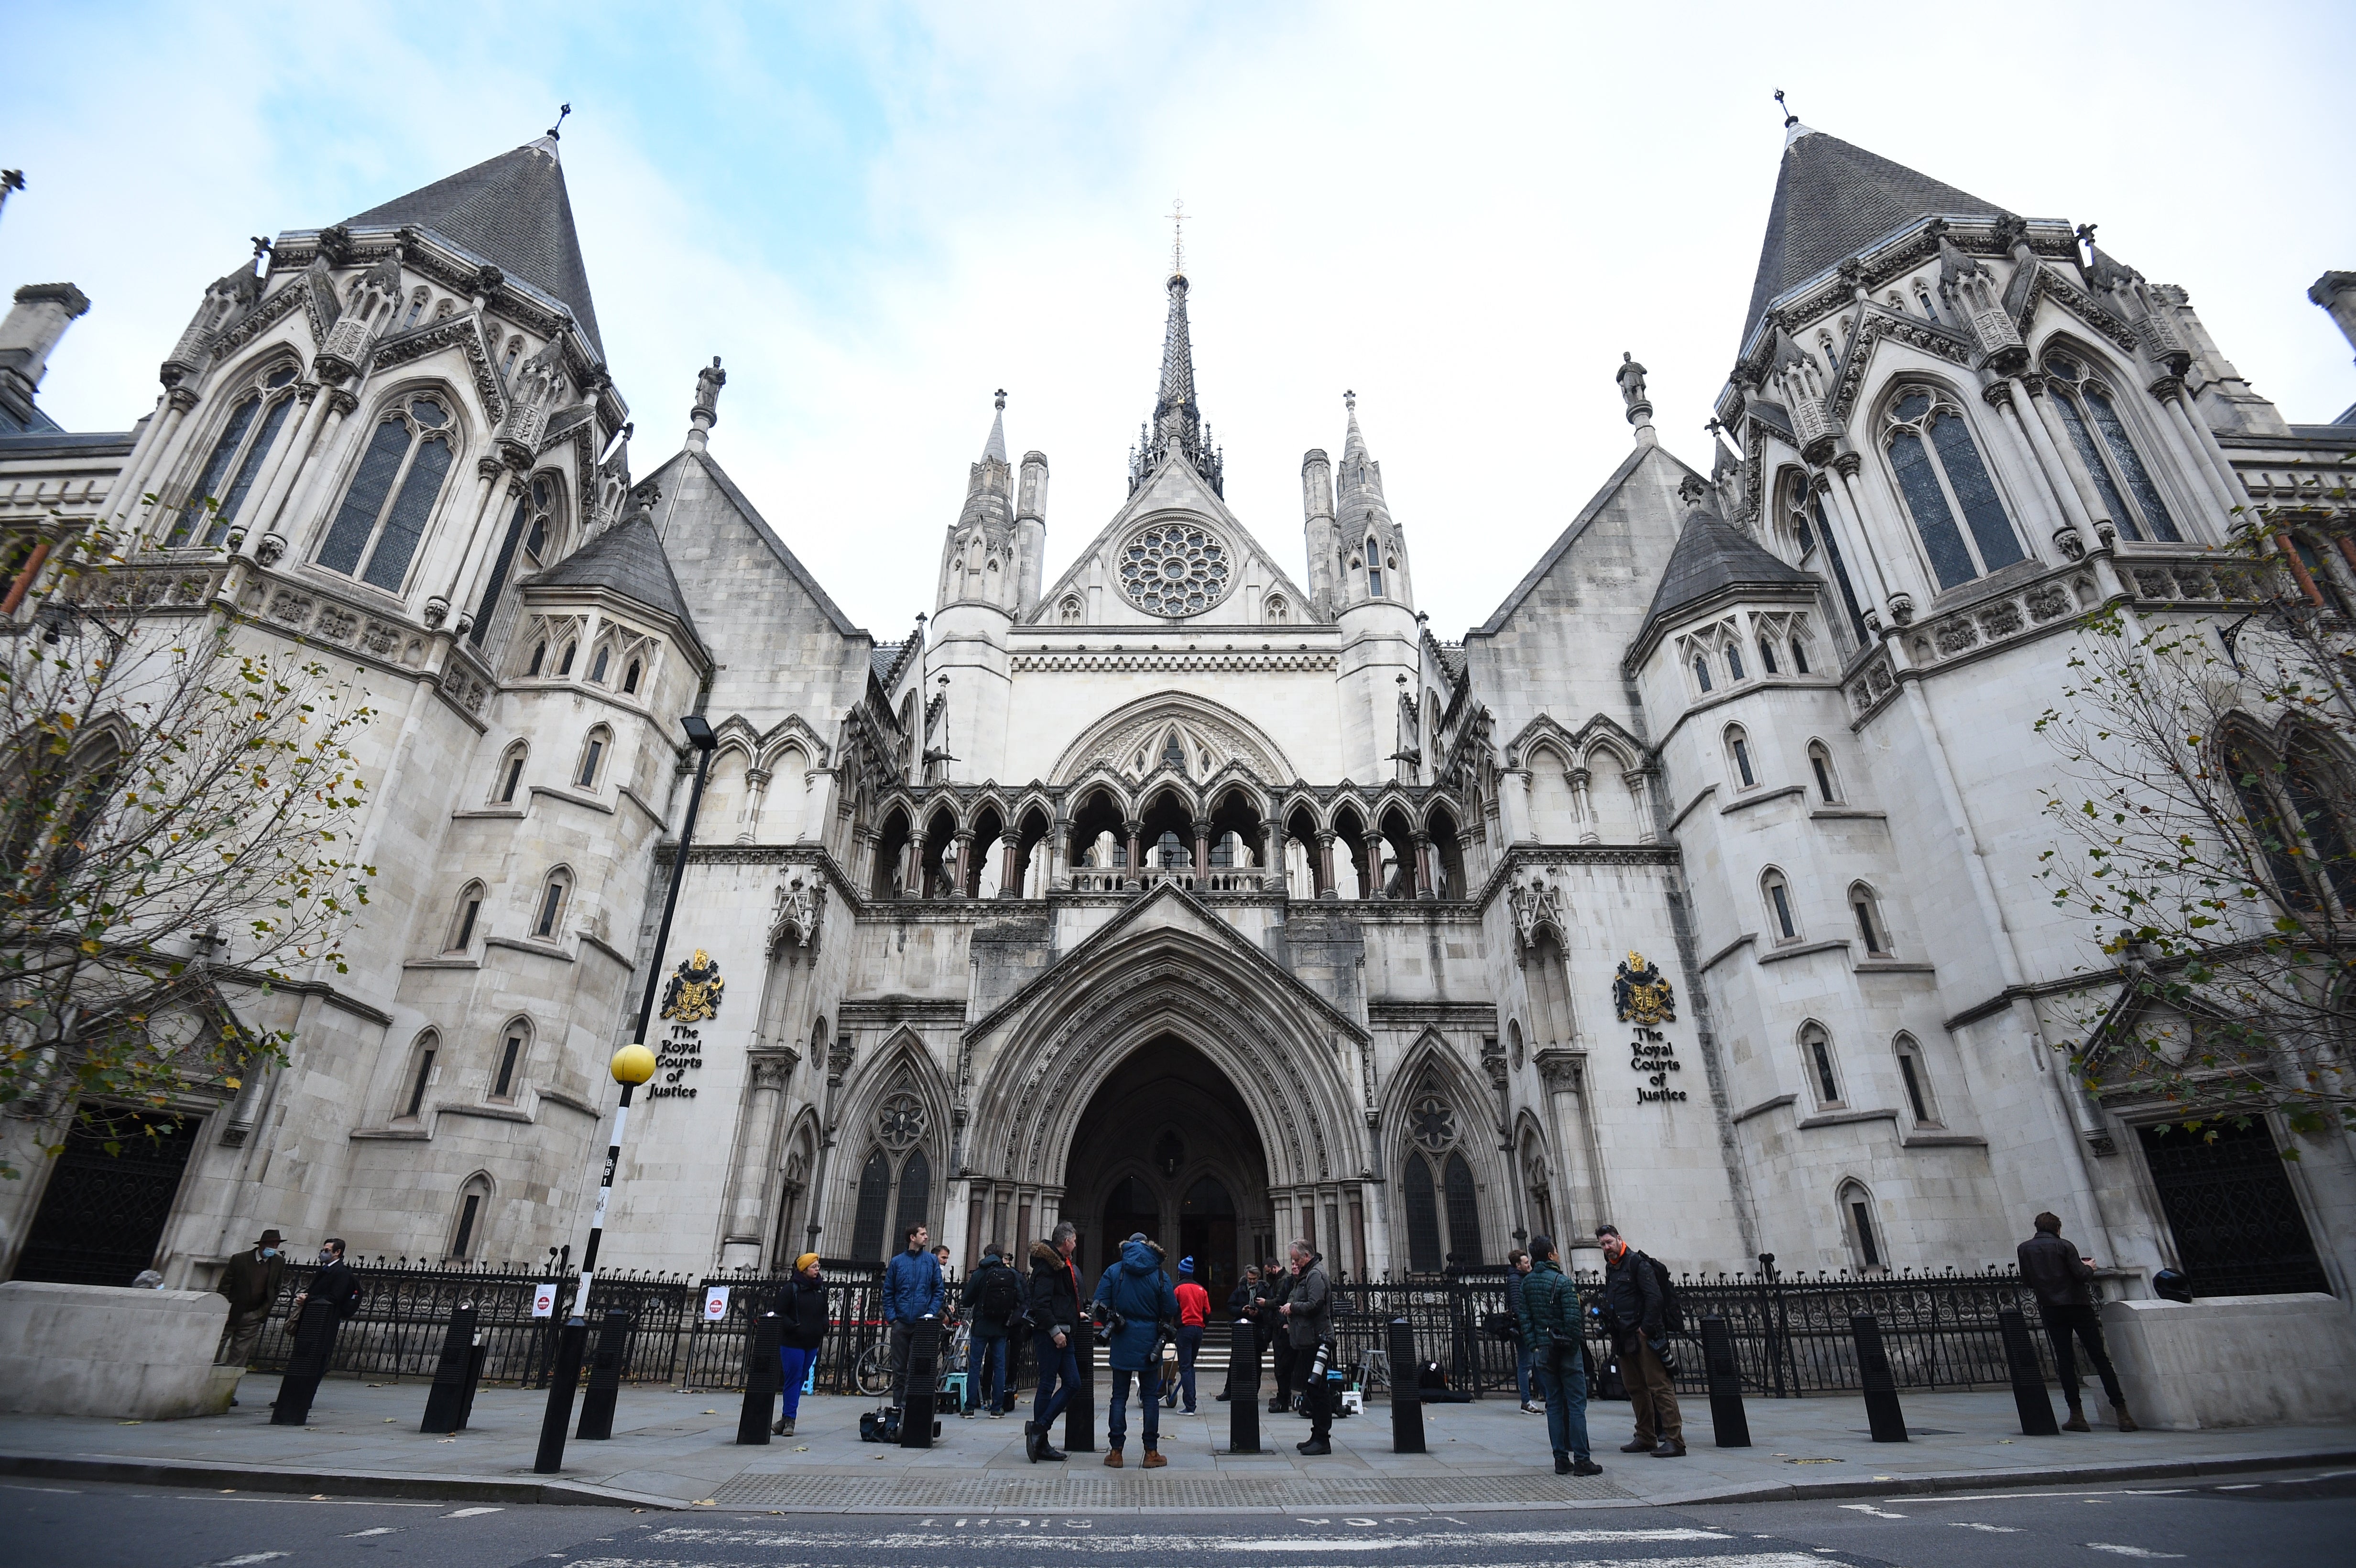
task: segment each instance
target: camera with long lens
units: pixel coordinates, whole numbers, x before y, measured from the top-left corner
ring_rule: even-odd
[[[1112,1337],[1125,1330],[1128,1325],[1125,1317],[1113,1308],[1108,1302],[1099,1300],[1092,1303],[1090,1308],[1090,1319],[1098,1333],[1098,1339],[1108,1342]]]

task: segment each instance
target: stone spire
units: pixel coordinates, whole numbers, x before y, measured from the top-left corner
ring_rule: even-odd
[[[1347,427],[1337,482],[1337,539],[1344,562],[1344,579],[1337,601],[1338,606],[1385,599],[1412,610],[1413,599],[1406,571],[1407,554],[1403,534],[1387,509],[1378,462],[1373,460],[1356,418],[1355,391],[1344,391]]]
[[[1213,450],[1196,400],[1187,308],[1188,281],[1183,272],[1173,271],[1167,283],[1169,304],[1159,389],[1153,412],[1131,466],[1131,494],[1141,487],[1173,450],[1183,454],[1215,492],[1224,495],[1219,454]]]
[[[995,413],[983,454],[984,459],[1005,464],[1009,461],[1003,429],[1003,414],[1007,395],[1002,388],[995,392]]]

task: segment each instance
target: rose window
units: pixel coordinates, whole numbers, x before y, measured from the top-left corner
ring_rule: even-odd
[[[922,1101],[913,1093],[900,1091],[888,1095],[877,1111],[876,1131],[879,1141],[895,1150],[910,1147],[921,1138],[926,1123]]]
[[[1229,588],[1232,566],[1228,550],[1216,535],[1196,525],[1173,523],[1150,526],[1132,538],[1122,552],[1119,568],[1122,589],[1134,603],[1151,613],[1173,617],[1197,613],[1220,602]]]

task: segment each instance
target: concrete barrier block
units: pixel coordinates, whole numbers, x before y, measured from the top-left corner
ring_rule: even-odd
[[[223,1410],[234,1382],[223,1386],[211,1364],[229,1313],[227,1299],[214,1293],[26,1282],[0,1283],[0,1408],[11,1413],[102,1416],[122,1419],[171,1419]]]
[[[2164,1431],[2356,1420],[2356,1321],[2347,1304],[2322,1293],[2211,1297],[2187,1303],[2147,1300],[2109,1302],[2101,1310],[2105,1342],[2126,1393],[2130,1414],[2142,1425]]]

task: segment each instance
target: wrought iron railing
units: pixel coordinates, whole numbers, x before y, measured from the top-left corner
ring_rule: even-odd
[[[1731,1275],[1683,1276],[1677,1285],[1685,1327],[1670,1336],[1679,1354],[1678,1390],[1702,1392],[1701,1319],[1726,1319],[1747,1393],[1780,1398],[1853,1392],[1861,1386],[1848,1320],[1857,1313],[1875,1316],[1900,1388],[2003,1388],[2008,1379],[1997,1314],[2017,1306],[2037,1322],[2034,1296],[2015,1273],[1949,1274],[1804,1278]],[[331,1370],[385,1381],[432,1376],[454,1307],[472,1304],[487,1349],[487,1381],[543,1387],[573,1281],[540,1273],[366,1265],[354,1269],[364,1291],[359,1309],[340,1329]],[[711,1390],[742,1388],[750,1332],[783,1283],[776,1276],[622,1274],[600,1275],[593,1286],[589,1315],[594,1329],[614,1307],[630,1314],[624,1379]],[[1438,1361],[1450,1388],[1477,1396],[1515,1391],[1516,1346],[1490,1330],[1506,1310],[1505,1275],[1484,1271],[1427,1280],[1335,1283],[1333,1332],[1344,1369],[1365,1368],[1396,1317],[1408,1319],[1419,1359]],[[832,1269],[827,1283],[833,1328],[821,1348],[814,1388],[825,1393],[858,1393],[862,1359],[887,1354],[880,1272],[852,1275]],[[283,1370],[291,1349],[288,1310],[313,1270],[290,1267],[255,1358],[261,1371]],[[1590,1370],[1603,1365],[1611,1349],[1601,1321],[1601,1279],[1583,1275],[1576,1281],[1587,1319]],[[1031,1388],[1037,1371],[1024,1335],[1010,1349],[1010,1388]],[[533,1296],[548,1284],[557,1285],[559,1316],[533,1318]],[[725,1316],[706,1321],[702,1306],[711,1285],[731,1288]],[[2040,1332],[2032,1336],[2050,1378],[2050,1353]],[[1205,1349],[1215,1352],[1223,1342],[1215,1328]]]

